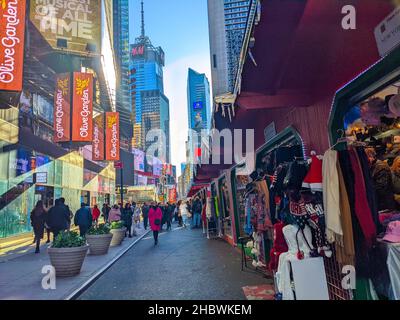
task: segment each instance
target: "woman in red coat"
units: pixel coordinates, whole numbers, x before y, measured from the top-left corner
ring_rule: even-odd
[[[151,229],[153,232],[154,242],[155,240],[154,245],[158,245],[158,235],[161,228],[162,214],[161,208],[154,202],[153,202],[151,207],[149,211],[149,221]]]
[[[99,218],[101,213],[98,207],[96,206],[98,205],[94,205],[94,207],[92,211],[92,218],[96,225],[97,225],[98,221],[98,217]]]

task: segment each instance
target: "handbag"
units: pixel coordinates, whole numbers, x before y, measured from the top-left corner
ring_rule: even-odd
[[[162,223],[161,222],[160,219],[155,219],[154,222],[155,225],[158,226]]]

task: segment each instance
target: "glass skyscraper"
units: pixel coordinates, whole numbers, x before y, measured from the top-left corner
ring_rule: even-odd
[[[169,99],[164,95],[163,74],[163,68],[165,65],[165,54],[161,47],[154,47],[149,38],[145,35],[143,3],[142,4],[142,27],[141,34],[131,46],[130,51],[131,60],[130,63],[130,80],[131,85],[130,89],[132,102],[134,128],[132,144],[133,148],[140,149],[146,151],[150,143],[146,143],[146,136],[149,131],[153,129],[160,129],[166,134],[166,158],[161,160],[169,163],[170,159],[169,113]]]
[[[210,32],[210,48],[212,72],[212,84],[214,97],[215,96],[229,92],[233,92],[235,84],[236,76],[238,69],[239,59],[242,46],[248,18],[250,10],[251,0],[208,0],[209,34]]]
[[[120,115],[121,139],[121,147],[130,149],[131,141],[133,134],[132,107],[130,93],[130,72],[129,65],[130,61],[129,46],[129,0],[113,0],[113,42],[116,61],[118,73],[116,95],[116,108]]]
[[[210,94],[210,87],[209,82],[205,74],[200,74],[189,67],[188,74],[187,88],[188,118],[188,127],[192,130],[189,134],[189,159],[189,163],[193,162],[194,157],[201,157],[201,145],[200,134],[202,130],[209,131],[211,126],[211,117]],[[193,130],[199,133],[198,137],[192,136]]]

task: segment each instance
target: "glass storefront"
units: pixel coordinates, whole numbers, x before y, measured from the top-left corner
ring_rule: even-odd
[[[31,231],[30,214],[37,200],[43,200],[47,209],[54,204],[54,199],[64,197],[71,210],[74,212],[79,209],[82,201],[91,205],[115,201],[115,171],[112,164],[105,168],[99,173],[89,171],[83,168],[84,160],[78,152],[72,152],[62,157],[55,159],[36,152],[19,148],[11,151],[1,151],[0,156],[0,238],[12,236]]]

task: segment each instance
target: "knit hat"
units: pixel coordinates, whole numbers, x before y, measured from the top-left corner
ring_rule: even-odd
[[[315,192],[319,191],[322,192],[322,160],[319,159],[316,155],[317,154],[313,154],[311,159],[312,159],[311,165],[309,170],[303,182],[302,187],[311,189],[311,191]]]

